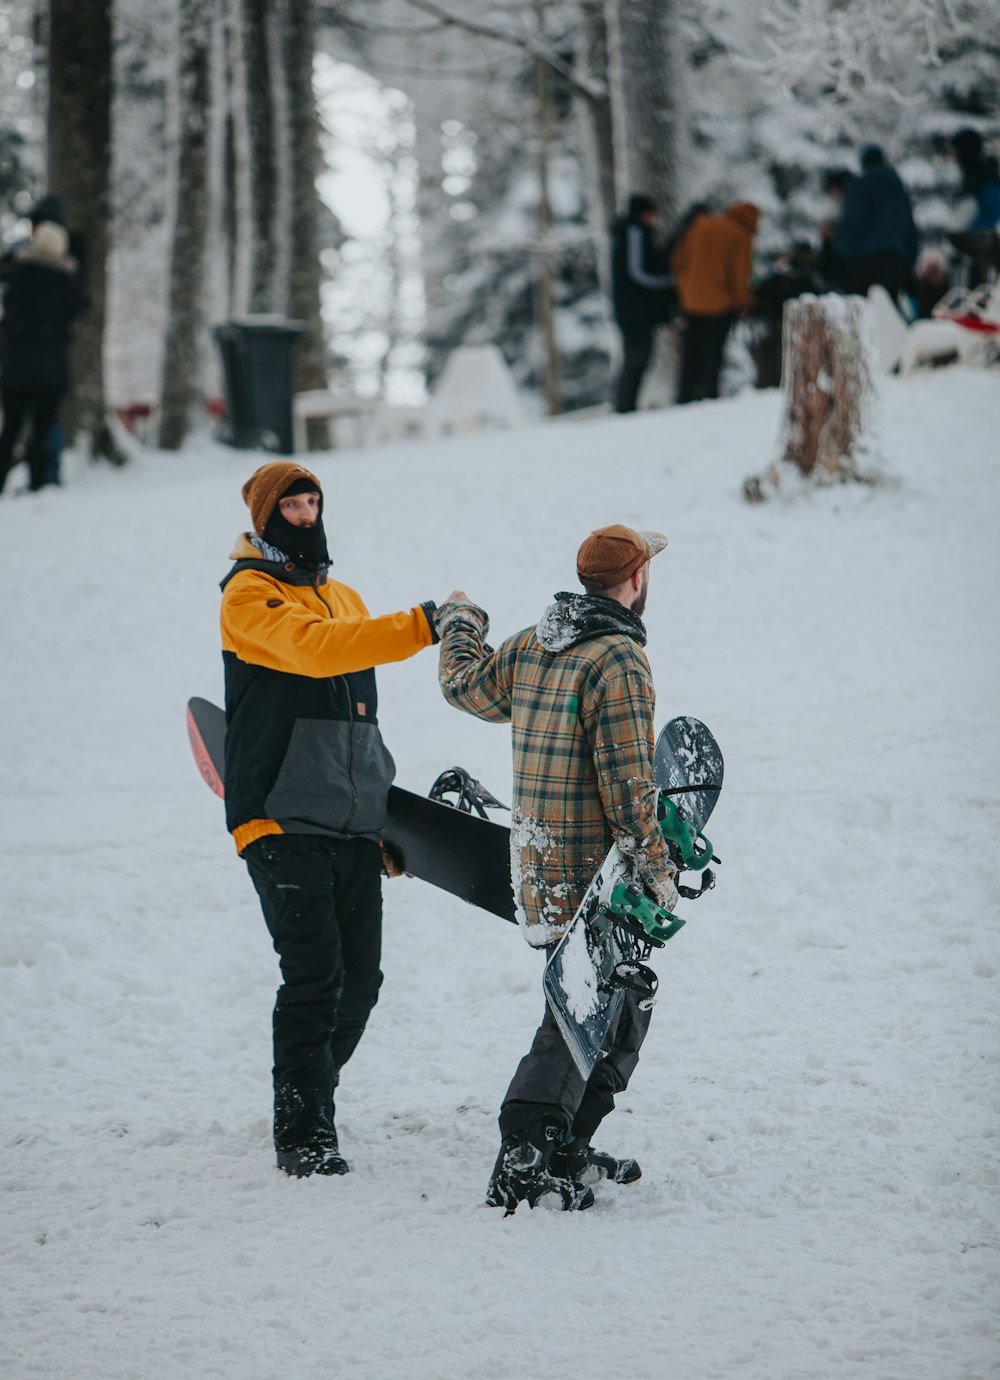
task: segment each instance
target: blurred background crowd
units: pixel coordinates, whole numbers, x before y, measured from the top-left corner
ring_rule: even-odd
[[[831,13],[804,0],[722,0],[705,7],[665,0],[518,0],[512,4],[434,0],[100,0],[13,0],[0,17],[0,222],[4,299],[1,473],[20,455],[34,488],[56,480],[63,430],[100,456],[122,458],[111,417],[168,449],[225,418],[224,350],[215,329],[230,321],[295,322],[294,391],[329,397],[321,422],[357,412],[372,435],[406,434],[462,349],[492,350],[527,416],[611,406],[623,411],[779,382],[783,304],[802,293],[888,291],[904,320],[925,318],[951,287],[993,281],[997,268],[1000,41],[990,0],[846,0]]]

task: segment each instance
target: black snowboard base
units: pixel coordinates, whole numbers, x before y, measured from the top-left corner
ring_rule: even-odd
[[[382,837],[408,873],[502,919],[516,924],[510,869],[510,832],[508,827],[396,786],[389,788],[388,819]],[[217,795],[224,798],[224,761],[226,722],[224,710],[207,700],[196,696],[187,703],[187,728],[194,758],[204,780]]]

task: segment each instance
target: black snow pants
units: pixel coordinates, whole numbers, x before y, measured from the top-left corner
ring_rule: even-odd
[[[617,384],[615,404],[616,412],[624,414],[634,412],[637,407],[639,391],[652,356],[654,340],[653,326],[627,330],[622,327],[623,359],[622,368]]]
[[[887,254],[853,261],[847,266],[847,290],[853,294],[865,296],[872,285],[881,285],[895,302],[905,289],[909,276],[909,269],[905,259],[898,255]]]
[[[719,380],[723,362],[726,340],[734,319],[729,313],[717,315],[686,314],[683,338],[683,353],[677,402],[683,404],[705,399],[714,399],[719,397]]]
[[[60,392],[35,389],[5,389],[2,396],[3,410],[3,425],[0,434],[0,492],[4,486],[8,472],[13,466],[14,449],[25,422],[30,416],[31,434],[26,456],[30,472],[30,489],[37,490],[46,485],[49,462],[47,442],[58,411]]]
[[[520,1134],[537,1122],[541,1116],[558,1111],[563,1119],[566,1137],[589,1142],[603,1119],[614,1109],[614,1095],[625,1090],[639,1060],[639,1051],[649,1028],[651,1010],[639,1010],[639,995],[627,992],[616,1024],[613,1029],[607,1054],[598,1060],[588,1080],[582,1079],[548,1005],[528,1053],[522,1058],[502,1104],[499,1121],[502,1137]]]
[[[274,1141],[277,1150],[298,1149],[334,1127],[334,1093],[340,1070],[356,1049],[383,981],[380,969],[382,914],[380,849],[373,840],[287,834],[260,838],[243,851],[280,963],[282,986],[278,989],[273,1015]]]

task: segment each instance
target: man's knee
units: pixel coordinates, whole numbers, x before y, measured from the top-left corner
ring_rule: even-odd
[[[339,1006],[339,1021],[365,1020],[377,1003],[384,975],[378,970],[372,974],[356,977],[349,973],[345,974]]]

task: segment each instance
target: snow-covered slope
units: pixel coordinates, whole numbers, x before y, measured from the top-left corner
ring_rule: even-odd
[[[490,610],[496,639],[534,620],[555,589],[572,588],[575,546],[591,527],[614,519],[666,530],[671,545],[654,564],[648,619],[661,718],[692,712],[711,724],[727,756],[726,788],[710,831],[724,862],[717,891],[688,909],[691,923],[657,958],[662,994],[638,1073],[600,1142],[643,1162],[644,1180],[629,1190],[602,1185],[592,1213],[520,1212],[509,1221],[480,1205],[496,1146],[496,1105],[541,1013],[540,960],[510,928],[412,880],[387,883],[384,994],[339,1093],[342,1144],[354,1170],[345,1180],[287,1181],[273,1166],[269,1138],[269,1025],[277,968],[251,886],[187,753],[183,708],[189,694],[221,698],[216,586],[245,515],[238,489],[257,459],[205,445],[179,457],[149,455],[124,472],[80,472],[63,491],[0,501],[4,558],[0,924],[0,1037],[2,1041],[0,1375],[81,1380],[350,1380],[626,1376],[642,1380],[980,1380],[998,1372],[998,878],[1000,729],[998,379],[983,374],[944,372],[887,383],[883,437],[892,483],[747,509],[739,482],[769,459],[780,413],[774,393],[623,419],[542,425],[522,432],[312,458],[324,484],[336,572],[381,612],[464,587]],[[437,694],[433,652],[380,673],[381,717],[404,784],[424,790],[441,768],[462,762],[503,798],[510,784],[508,731],[456,715]]]

